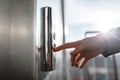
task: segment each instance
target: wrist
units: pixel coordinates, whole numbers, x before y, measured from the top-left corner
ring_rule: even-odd
[[[102,52],[106,51],[106,44],[105,35],[104,34],[100,34],[96,36],[100,45],[99,44],[100,48],[100,53],[104,53]]]

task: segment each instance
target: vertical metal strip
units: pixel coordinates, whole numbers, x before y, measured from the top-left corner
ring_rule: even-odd
[[[38,64],[36,60],[37,57],[36,54],[37,56],[36,51],[36,46],[35,48],[36,44],[36,22],[37,8],[37,0],[34,0],[34,49],[33,58],[34,56],[33,63],[33,80],[38,80],[38,69],[37,65],[38,67],[37,63]]]
[[[65,14],[64,11],[65,13],[64,8],[65,10],[64,5],[64,0],[61,0],[61,8],[62,16],[62,20],[63,32],[63,43],[65,43]],[[67,80],[67,76],[66,65],[66,52],[67,51],[63,50],[63,64],[64,62],[63,67],[63,80]]]

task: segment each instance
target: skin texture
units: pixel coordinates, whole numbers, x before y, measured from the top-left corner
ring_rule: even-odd
[[[91,59],[97,56],[104,51],[105,46],[104,43],[105,42],[103,36],[99,35],[98,35],[94,37],[91,37],[80,40],[74,42],[66,43],[55,48],[54,50],[55,52],[66,49],[70,48],[74,48],[74,50],[70,52],[71,57],[70,60],[72,66],[74,66],[78,67],[83,68],[86,63]]]

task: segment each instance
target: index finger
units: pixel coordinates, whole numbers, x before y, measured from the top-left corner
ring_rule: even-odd
[[[78,44],[79,42],[80,44],[80,41],[76,41],[74,42],[66,43],[55,48],[54,49],[55,53],[57,51],[63,50],[69,48],[75,48]]]

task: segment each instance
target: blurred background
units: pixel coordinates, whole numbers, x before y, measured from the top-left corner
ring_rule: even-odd
[[[120,58],[120,54],[113,55],[106,58],[105,58],[101,55],[100,55],[95,58],[90,60],[83,69],[72,67],[71,68],[70,61],[70,57],[69,53],[74,49],[69,49],[62,51],[57,52],[53,54],[55,62],[55,69],[52,71],[45,72],[41,71],[39,66],[40,64],[40,56],[41,52],[37,49],[42,46],[40,45],[42,44],[41,37],[41,33],[42,35],[41,28],[44,26],[41,26],[42,22],[41,15],[41,8],[47,6],[51,7],[52,9],[52,26],[54,30],[55,34],[55,41],[56,46],[60,45],[67,42],[70,42],[82,39],[86,37],[89,37],[94,36],[100,33],[100,32],[104,33],[108,31],[113,28],[119,27],[120,25],[120,1],[118,0],[0,0],[0,80],[120,80],[120,64],[119,60]]]

